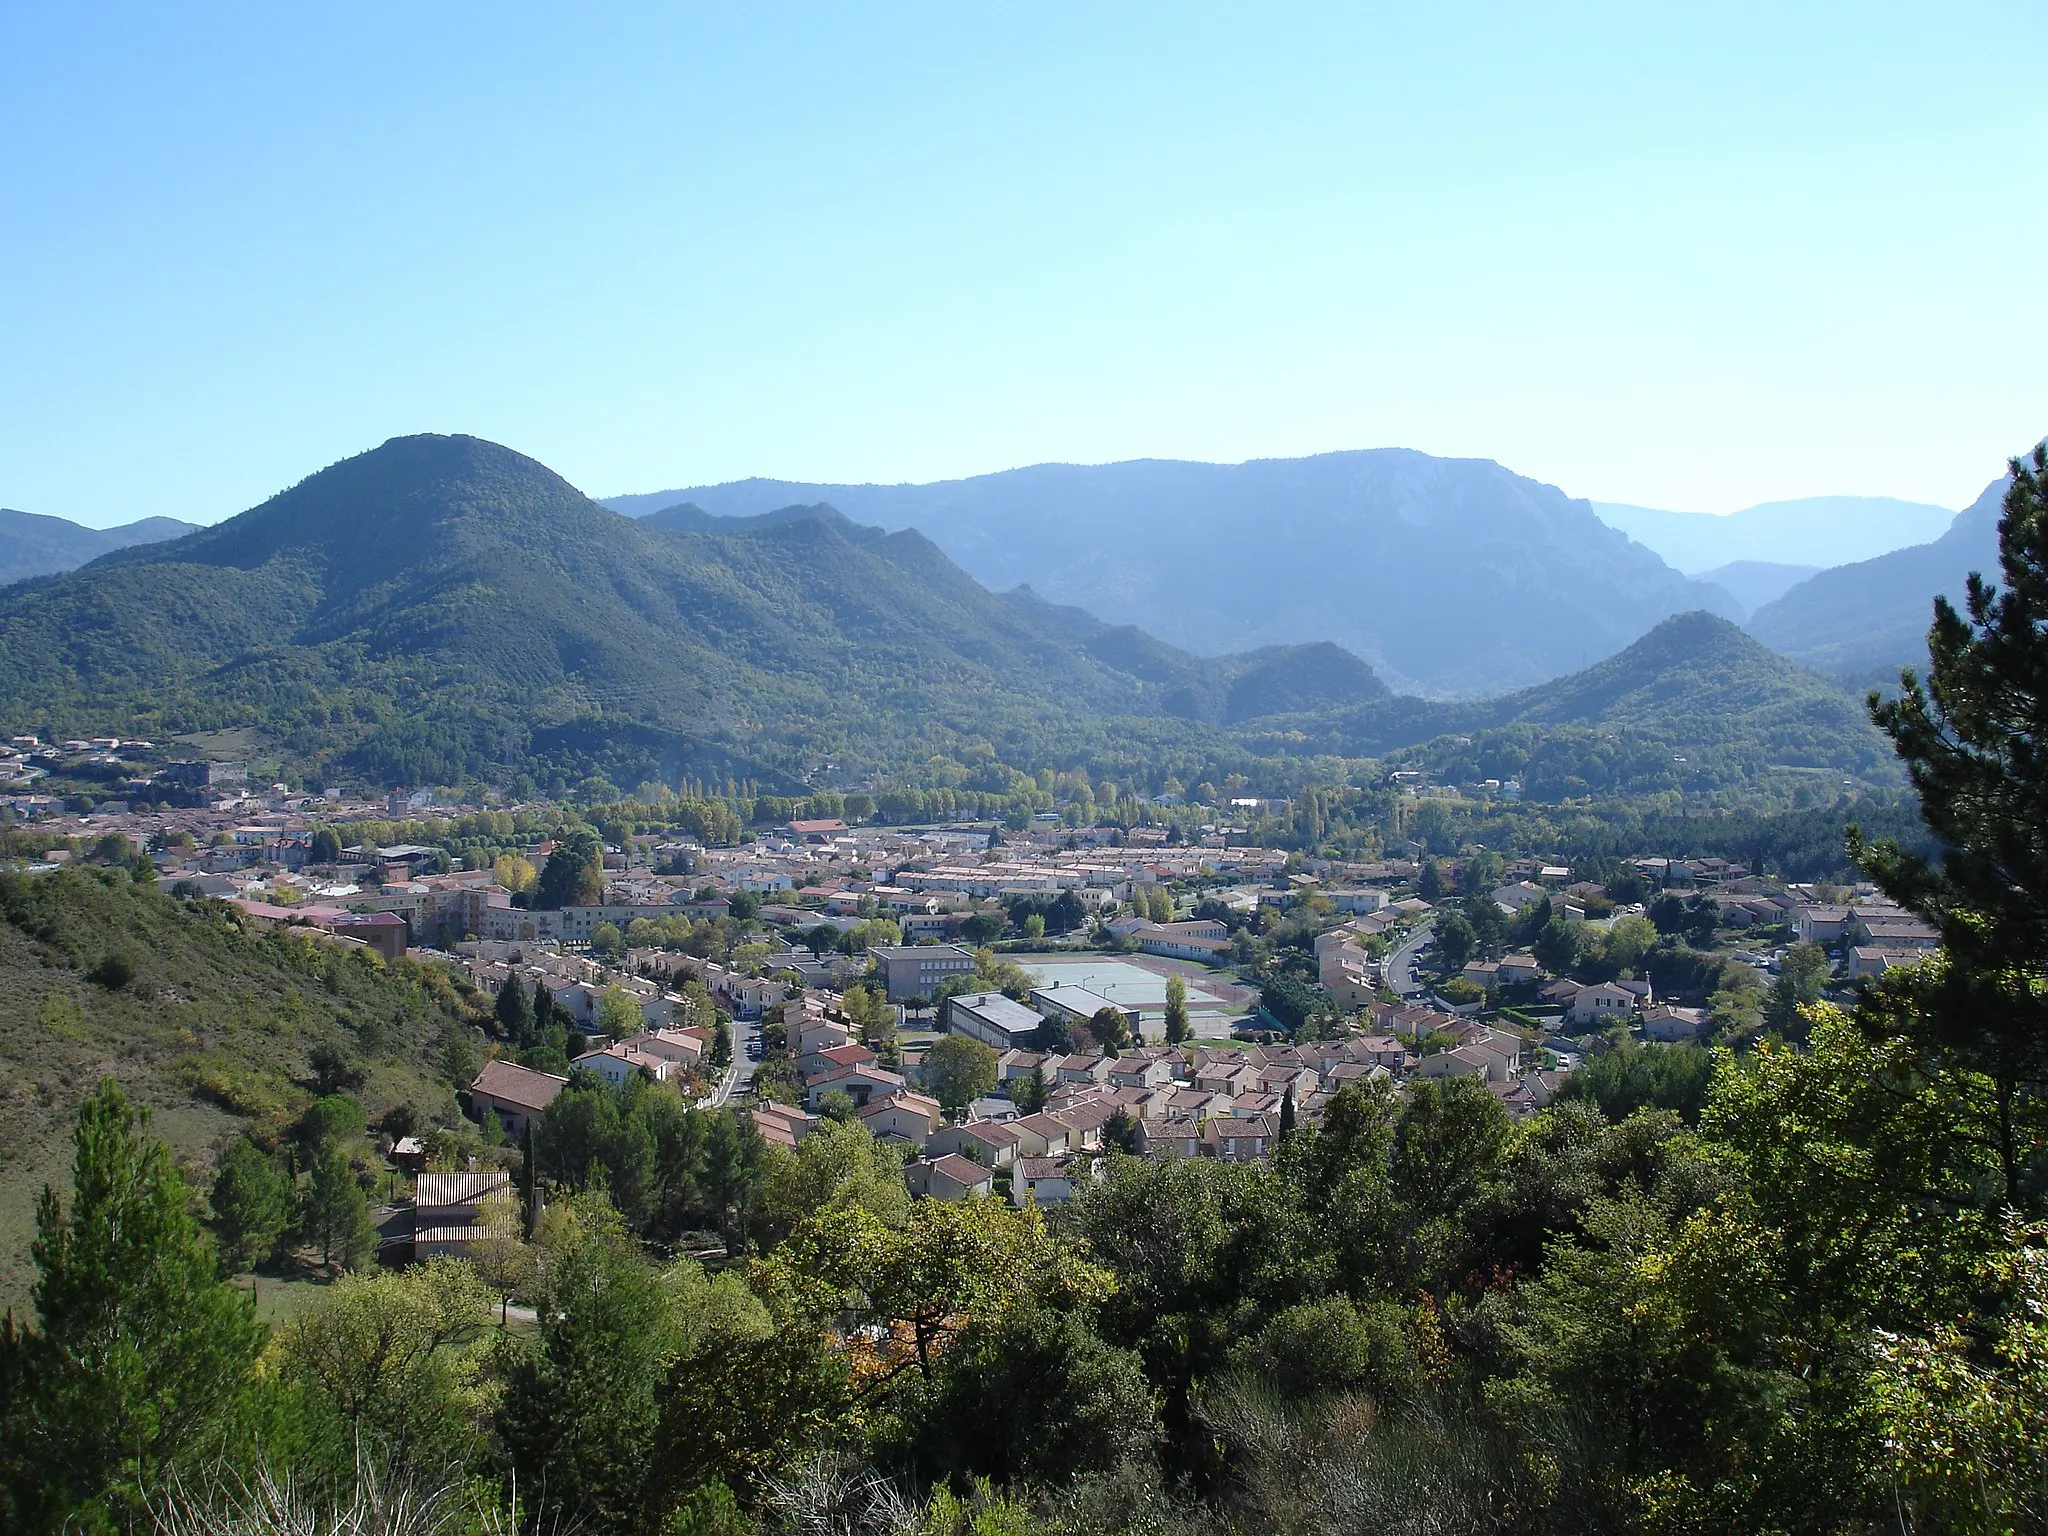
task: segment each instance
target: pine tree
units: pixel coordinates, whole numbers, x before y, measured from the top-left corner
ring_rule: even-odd
[[[1189,1037],[1190,1027],[1187,1005],[1187,990],[1184,980],[1177,974],[1167,980],[1165,1010],[1165,1040],[1169,1045],[1178,1046]]]
[[[313,1155],[302,1206],[301,1232],[321,1249],[323,1263],[351,1269],[359,1267],[375,1251],[376,1233],[369,1220],[366,1198],[345,1154],[338,1148],[323,1148]]]
[[[544,984],[536,984],[532,1001],[532,1018],[528,1036],[520,1041],[522,1048],[546,1044],[557,1025],[566,1031],[568,1020],[565,1011],[555,1004],[550,989]]]
[[[577,828],[563,834],[540,874],[533,899],[533,907],[544,910],[596,904],[602,900],[604,886],[603,849],[595,833],[588,828]]]
[[[40,1201],[32,1257],[39,1275],[32,1294],[39,1330],[19,1332],[10,1313],[0,1340],[0,1528],[20,1532],[121,1525],[138,1515],[140,1489],[158,1479],[170,1458],[203,1453],[217,1438],[239,1398],[264,1336],[248,1302],[220,1281],[215,1254],[190,1213],[190,1195],[163,1142],[147,1139],[147,1115],[137,1116],[112,1080],[103,1081],[80,1109],[75,1134],[74,1192],[69,1208],[46,1186]]]
[[[497,995],[493,1010],[493,1016],[504,1038],[522,1044],[528,1041],[534,1030],[535,1016],[522,983],[516,974],[508,974]]]
[[[224,1259],[238,1272],[270,1258],[292,1219],[291,1181],[275,1161],[245,1136],[237,1138],[222,1156],[209,1197],[216,1233]]]
[[[2008,1203],[2026,1207],[2028,1124],[2048,1080],[2048,443],[2014,462],[1999,525],[2001,588],[1971,573],[1964,617],[1944,598],[1936,597],[1926,684],[1908,669],[1897,699],[1869,698],[1872,715],[1907,766],[1926,822],[1945,848],[1940,867],[1889,842],[1866,846],[1852,827],[1849,847],[1871,879],[1939,930],[1947,963],[1897,984],[1917,991],[1911,1013],[1932,1050],[1991,1079],[1995,1100],[1995,1129]]]

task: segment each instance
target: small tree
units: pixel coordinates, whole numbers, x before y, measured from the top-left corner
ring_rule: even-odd
[[[1050,1092],[1042,1065],[1034,1065],[1031,1077],[1012,1079],[1010,1091],[1013,1103],[1022,1114],[1035,1114],[1044,1108]]]
[[[245,1270],[273,1256],[292,1216],[291,1183],[285,1172],[246,1136],[236,1138],[222,1156],[209,1197],[214,1227],[223,1257],[235,1271]]]
[[[537,873],[530,861],[517,854],[506,853],[497,856],[492,863],[493,878],[500,887],[513,894],[531,893],[537,882]]]
[[[596,1027],[601,1034],[615,1041],[640,1032],[645,1025],[639,1000],[624,987],[614,984],[606,988],[599,996],[596,1011]]]
[[[1460,970],[1478,950],[1478,936],[1472,925],[1462,913],[1452,912],[1438,921],[1436,931],[1438,950],[1446,965],[1452,970]]]
[[[986,1044],[960,1034],[948,1034],[935,1043],[926,1054],[921,1078],[951,1120],[962,1120],[974,1101],[992,1092],[996,1083],[997,1053]]]
[[[616,925],[608,921],[601,921],[592,928],[589,942],[592,949],[607,955],[615,955],[622,951],[624,941],[621,931]]]
[[[309,1051],[309,1063],[312,1073],[315,1092],[323,1097],[362,1087],[366,1075],[361,1061],[334,1043],[322,1040]]]
[[[1121,1010],[1112,1005],[1105,1005],[1090,1017],[1088,1028],[1096,1043],[1105,1053],[1113,1056],[1130,1044],[1131,1036],[1129,1022]]]

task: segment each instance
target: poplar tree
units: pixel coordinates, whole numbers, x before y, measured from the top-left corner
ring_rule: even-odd
[[[1178,975],[1169,976],[1166,986],[1165,1013],[1165,1040],[1170,1045],[1178,1046],[1188,1038],[1190,1029],[1185,981]]]

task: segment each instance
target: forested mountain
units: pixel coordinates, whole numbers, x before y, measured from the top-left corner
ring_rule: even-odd
[[[1897,782],[1892,754],[1852,692],[1766,649],[1725,619],[1699,611],[1667,620],[1631,646],[1585,671],[1494,700],[1470,704],[1429,704],[1413,699],[1378,699],[1312,719],[1261,723],[1300,731],[1315,749],[1352,755],[1388,755],[1399,764],[1425,767],[1440,780],[1520,779],[1531,798],[1755,788],[1772,775],[1852,775],[1869,784]]]
[[[1488,694],[1558,676],[1615,651],[1673,613],[1703,608],[1735,615],[1740,609],[1727,595],[1687,579],[1600,521],[1587,504],[1487,461],[1442,459],[1407,450],[1384,449],[1225,465],[1151,460],[1094,466],[1049,464],[930,485],[813,485],[767,480],[612,498],[606,505],[643,516],[687,501],[689,518],[754,516],[796,503],[828,502],[856,520],[922,531],[979,580],[996,589],[1026,583],[1053,602],[1074,604],[1202,655],[1326,639],[1361,657],[1395,685],[1432,694]]]
[[[1270,708],[1320,708],[1383,690],[1368,668],[1326,645],[1206,661],[1019,593],[997,598],[918,534],[859,527],[828,507],[812,507],[717,534],[638,523],[599,506],[532,459],[472,437],[405,437],[324,470],[251,511],[172,543],[119,552],[79,571],[26,584],[0,598],[0,715],[12,727],[111,728],[161,735],[231,724],[262,725],[304,764],[391,783],[579,775],[749,777],[775,786],[823,769],[911,763],[979,741],[1022,755],[1073,754],[1114,739],[1217,741],[1211,727]]]
[[[1861,678],[1924,662],[1933,598],[1942,593],[1960,605],[1966,576],[1974,570],[1996,580],[1998,567],[1997,522],[2008,479],[2001,478],[1986,489],[1937,540],[1822,572],[1790,589],[1784,596],[1754,612],[1747,624],[1749,631],[1772,648],[1817,669]]]
[[[195,525],[164,517],[152,517],[109,529],[93,529],[56,517],[0,508],[0,585],[75,568],[105,553],[132,545],[169,540],[194,531]]]
[[[1677,569],[1709,579],[1714,568],[1740,561],[1829,567],[1867,559],[1939,537],[1955,518],[1952,509],[1884,497],[1824,496],[1759,504],[1724,516],[1600,502],[1590,504],[1601,520],[1652,550]]]

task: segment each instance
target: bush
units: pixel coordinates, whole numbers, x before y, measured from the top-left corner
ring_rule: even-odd
[[[111,951],[101,958],[88,974],[90,980],[108,989],[117,991],[126,987],[135,979],[136,965],[131,957],[121,951]]]

